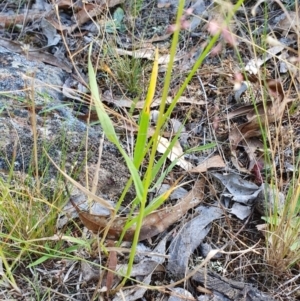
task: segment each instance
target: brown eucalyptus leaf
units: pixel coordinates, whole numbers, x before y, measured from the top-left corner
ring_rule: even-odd
[[[195,207],[202,201],[205,181],[204,179],[200,179],[195,184],[192,190],[175,205],[173,206],[166,206],[159,210],[153,212],[146,216],[144,219],[140,233],[139,241],[150,238],[164,231],[171,225],[177,221],[190,209]],[[70,201],[78,213],[83,224],[90,230],[95,233],[102,233],[108,225],[111,224],[107,236],[108,239],[117,240],[119,239],[128,219],[125,217],[117,217],[112,221],[108,218],[104,216],[94,215],[80,210],[76,204],[75,204],[72,199]],[[135,233],[135,224],[125,233],[123,240],[128,241],[132,241]]]
[[[76,20],[76,22],[70,29],[70,33],[88,21],[92,18],[102,13],[104,6],[91,3],[88,3],[84,5],[84,8],[79,11],[74,15]]]
[[[234,166],[241,172],[246,173],[250,173],[247,169],[240,165],[239,161],[237,157],[236,150],[239,144],[243,141],[245,141],[244,145],[247,145],[247,142],[249,138],[260,136],[261,134],[260,130],[258,129],[251,130],[250,128],[251,126],[250,121],[246,123],[239,126],[236,126],[231,129],[229,133],[229,137],[231,152],[231,160]],[[246,130],[243,134],[243,127],[245,126]]]
[[[221,156],[220,155],[216,155],[210,158],[209,158],[203,162],[202,162],[194,168],[190,170],[189,171],[189,172],[196,173],[202,173],[207,171],[208,169],[213,168],[222,168],[226,167],[226,166]]]
[[[113,0],[109,1],[101,1],[98,3],[87,3],[84,2],[81,10],[74,14],[76,20],[75,24],[68,28],[69,33],[73,32],[82,25],[89,21],[93,18],[101,14],[107,7],[109,8],[124,3],[124,0]]]
[[[73,8],[78,9],[78,7],[75,1],[74,5],[72,2],[74,1],[68,0],[60,0],[56,2],[56,5],[61,9],[66,9]]]
[[[48,12],[38,12],[34,10],[29,10],[28,13],[11,15],[3,14],[1,12],[0,17],[0,25],[2,25],[5,27],[7,27],[11,25],[15,25],[17,24],[24,25],[28,23],[29,22],[31,22],[39,20],[47,16],[53,12],[46,11]]]

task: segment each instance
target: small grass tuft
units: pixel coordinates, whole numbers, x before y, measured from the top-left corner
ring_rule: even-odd
[[[6,243],[2,245],[3,253],[7,255],[11,258],[17,258],[21,253],[25,253],[33,248],[26,243],[28,241],[51,236],[56,232],[56,220],[59,209],[62,205],[63,197],[59,193],[51,204],[41,196],[39,196],[38,191],[34,189],[30,189],[28,184],[14,179],[15,187],[11,187],[8,183],[0,179],[0,209],[2,221],[2,240],[6,242]],[[10,246],[9,242],[14,246],[15,247]]]
[[[128,95],[128,92],[135,97],[139,97],[143,91],[143,89],[141,86],[142,78],[145,66],[140,59],[133,58],[125,56],[126,57],[118,57],[112,61],[111,69],[114,74],[116,74],[116,78],[121,86],[123,86],[125,90],[124,92]]]

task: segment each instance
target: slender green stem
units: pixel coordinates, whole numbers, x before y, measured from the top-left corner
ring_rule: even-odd
[[[136,233],[135,233],[132,245],[133,254],[130,255],[127,272],[121,284],[124,285],[126,281],[130,276],[133,264],[136,247],[138,243],[139,235],[142,225],[144,216],[144,212],[147,200],[148,192],[150,186],[152,181],[152,166],[154,165],[157,148],[158,143],[159,143],[158,139],[161,129],[163,125],[162,117],[165,109],[165,105],[169,86],[171,81],[172,68],[176,52],[178,41],[180,28],[180,19],[183,13],[184,5],[185,1],[180,1],[178,11],[176,25],[177,29],[174,34],[171,50],[170,61],[168,66],[168,70],[166,75],[164,88],[163,95],[159,111],[159,116],[155,132],[153,136],[153,143],[149,160],[148,166],[143,184],[144,188],[143,195],[140,203],[140,207],[139,214],[136,225]]]

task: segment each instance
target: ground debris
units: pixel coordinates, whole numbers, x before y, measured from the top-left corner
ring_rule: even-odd
[[[215,273],[204,269],[198,271],[191,279],[200,283],[207,289],[211,290],[212,294],[217,296],[216,297],[220,299],[214,299],[215,297],[208,299],[199,299],[202,300],[216,300],[237,301],[235,300],[244,301],[272,301],[276,300],[267,295],[262,293],[256,288],[250,285],[241,282],[230,280]]]

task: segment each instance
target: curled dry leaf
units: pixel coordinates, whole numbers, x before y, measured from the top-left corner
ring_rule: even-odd
[[[164,231],[171,225],[177,221],[190,209],[198,205],[203,199],[205,179],[202,179],[196,182],[192,190],[174,206],[167,206],[151,213],[145,217],[143,223],[139,238],[139,240],[142,240],[150,238]],[[108,231],[107,238],[109,239],[118,240],[122,232],[127,221],[127,217],[116,217],[113,222],[104,216],[90,214],[80,210],[76,204],[71,199],[70,201],[78,213],[81,220],[87,228],[95,233],[103,232],[109,223],[111,226]],[[128,241],[132,241],[135,233],[135,224],[126,233],[123,240]]]
[[[252,182],[245,180],[239,175],[233,173],[223,174],[215,172],[210,174],[220,181],[224,187],[228,190],[231,199],[236,202],[249,206],[253,205],[257,197],[261,191],[261,187],[258,186]]]
[[[43,18],[40,23],[40,28],[44,36],[46,36],[47,40],[48,41],[46,47],[55,46],[61,41],[61,36],[57,34],[57,30],[56,29],[47,19]]]
[[[252,208],[250,206],[246,206],[235,202],[229,210],[230,213],[234,215],[241,220],[243,220],[248,217],[251,213],[252,212]]]
[[[261,134],[260,130],[249,131],[244,134],[241,131],[240,127],[236,126],[230,130],[229,134],[229,138],[231,150],[231,156],[232,154],[231,160],[233,164],[240,172],[249,173],[249,171],[245,168],[241,166],[239,162],[236,154],[236,150],[238,146],[241,142],[246,142],[242,144],[247,145],[247,141],[252,137],[256,137],[261,135]]]

